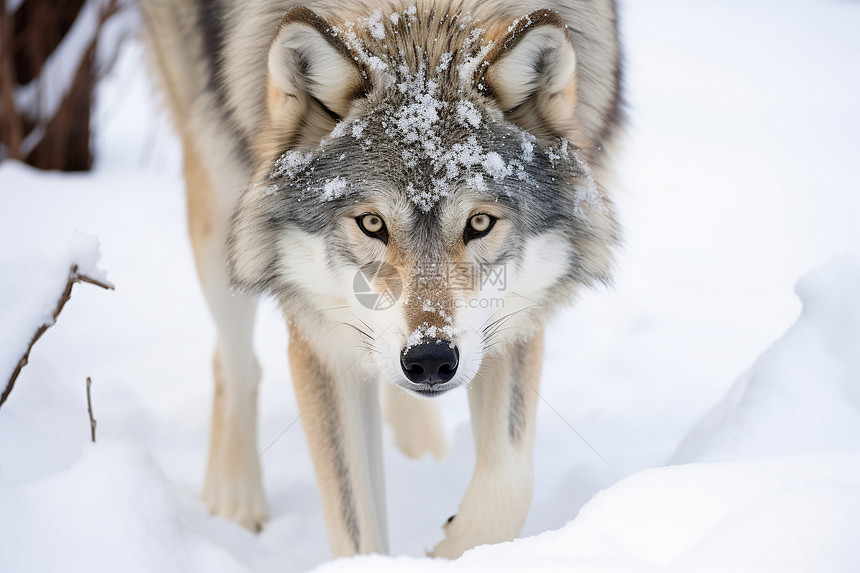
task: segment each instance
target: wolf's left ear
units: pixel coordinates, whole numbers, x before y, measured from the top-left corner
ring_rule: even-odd
[[[498,37],[479,68],[475,80],[477,89],[495,100],[511,121],[538,136],[572,136],[575,121],[574,110],[576,103],[576,56],[564,20],[557,12],[550,10],[537,10],[511,24]]]
[[[370,89],[368,72],[330,24],[308,8],[299,6],[288,11],[282,20],[268,53],[268,106],[271,120],[283,128],[297,125],[331,131],[336,121],[348,113],[353,101],[365,95]]]

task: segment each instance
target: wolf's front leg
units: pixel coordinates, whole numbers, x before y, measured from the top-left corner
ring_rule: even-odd
[[[334,360],[332,356],[343,353],[331,348],[321,348],[325,343],[310,341],[291,328],[290,335],[289,358],[298,405],[315,468],[332,555],[336,557],[370,553],[388,553],[388,542],[379,398],[377,383],[358,374],[359,364],[346,359]]]
[[[444,432],[437,402],[432,400],[411,395],[404,390],[390,383],[385,383],[382,388],[385,420],[392,427],[397,447],[408,457],[418,459],[426,452],[430,452],[437,461],[444,458],[448,450],[448,443]]]
[[[187,191],[189,228],[199,279],[218,332],[218,339],[214,360],[215,388],[209,453],[203,498],[213,513],[234,521],[253,531],[259,530],[267,517],[257,445],[257,399],[260,368],[254,355],[252,338],[257,299],[232,292],[227,262],[224,251],[232,206],[221,203],[192,142],[185,141],[184,169]]]
[[[533,454],[536,406],[543,351],[543,335],[541,331],[528,341],[516,343],[504,354],[486,357],[479,373],[468,390],[476,452],[476,465],[472,479],[457,512],[444,527],[446,538],[434,548],[430,555],[454,559],[474,546],[511,540],[519,534],[526,520],[533,494]]]

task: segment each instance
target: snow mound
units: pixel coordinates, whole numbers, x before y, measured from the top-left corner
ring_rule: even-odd
[[[720,463],[694,464],[645,470],[625,479],[594,497],[580,512],[576,519],[561,529],[499,545],[477,547],[455,562],[374,556],[332,562],[314,570],[320,573],[347,571],[505,571],[794,571],[846,571],[860,561],[860,549],[855,538],[860,528],[860,452],[832,452]]]
[[[100,441],[87,448],[72,467],[42,479],[21,483],[0,478],[0,546],[4,571],[142,571],[180,572],[191,571],[243,571],[222,548],[208,547],[185,530],[180,521],[171,484],[155,465],[143,448],[110,441]]]
[[[710,461],[839,449],[860,449],[860,272],[860,256],[844,256],[806,275],[798,283],[796,291],[803,303],[803,313],[789,331],[758,359],[750,370],[736,382],[725,398],[685,437],[673,458],[675,462]]]

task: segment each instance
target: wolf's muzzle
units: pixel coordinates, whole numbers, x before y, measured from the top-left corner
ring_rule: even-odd
[[[401,366],[406,378],[417,387],[412,389],[420,393],[435,393],[434,385],[443,385],[454,377],[459,363],[459,351],[450,342],[442,340],[433,340],[409,348],[401,354]]]

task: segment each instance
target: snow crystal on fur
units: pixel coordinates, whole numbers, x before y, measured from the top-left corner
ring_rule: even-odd
[[[332,179],[327,180],[322,189],[322,199],[325,201],[329,201],[340,198],[345,195],[348,189],[348,182],[339,176]]]
[[[279,157],[270,173],[270,179],[281,178],[294,177],[304,168],[310,163],[313,158],[313,153],[298,150],[290,150],[285,152]]]
[[[466,100],[461,100],[457,105],[457,114],[458,118],[463,125],[468,125],[476,129],[480,124],[482,117],[480,111],[470,102]]]
[[[447,340],[454,340],[458,334],[458,330],[451,324],[447,324],[441,327],[437,327],[426,322],[414,329],[407,338],[404,350],[404,352],[420,344],[436,340],[443,338]]]

